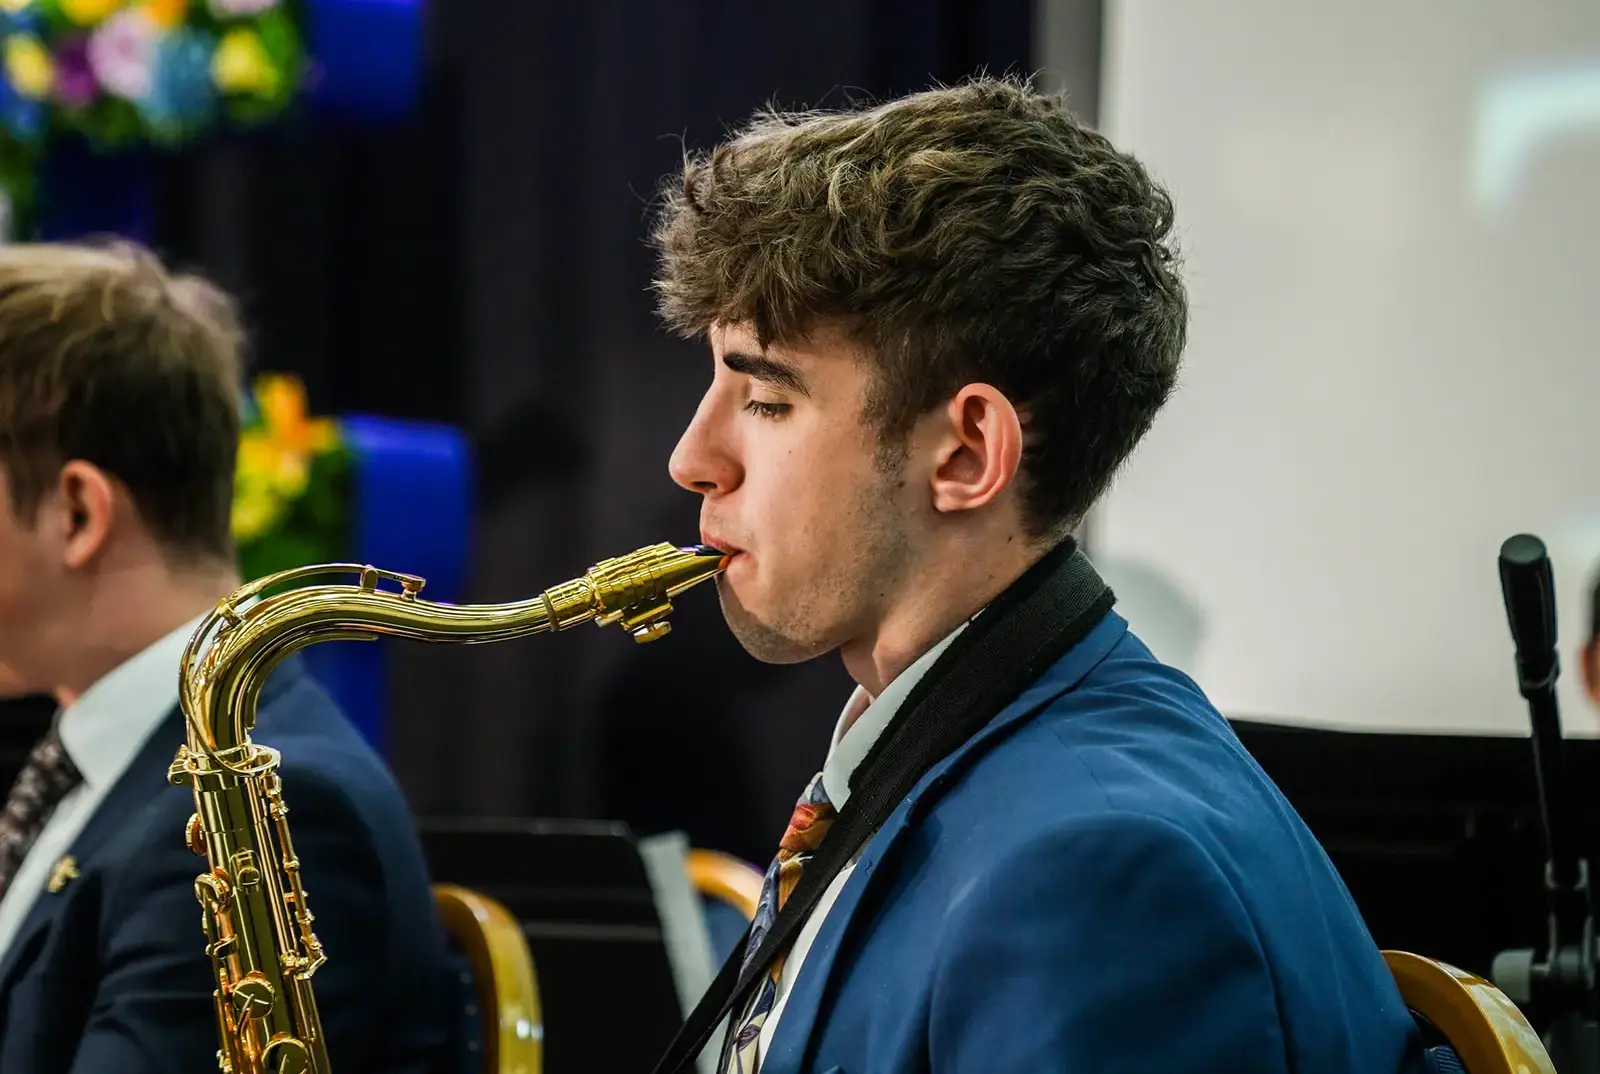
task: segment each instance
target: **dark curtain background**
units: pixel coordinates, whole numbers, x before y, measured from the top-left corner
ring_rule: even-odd
[[[601,0],[579,5],[479,0],[434,4],[425,106],[413,120],[384,130],[318,123],[188,155],[163,167],[158,243],[168,256],[206,269],[244,298],[257,334],[256,366],[302,373],[319,411],[374,411],[457,423],[478,445],[480,497],[468,600],[519,599],[580,572],[596,559],[652,542],[696,540],[698,499],[670,484],[665,462],[711,371],[703,347],[664,336],[653,319],[647,234],[651,195],[688,146],[707,146],[760,105],[833,106],[989,73],[1030,71],[1032,10],[1028,1],[830,0],[784,7],[713,0],[656,4]],[[418,813],[614,817],[651,832],[681,826],[696,841],[765,861],[804,781],[817,769],[850,684],[834,658],[782,669],[751,661],[726,632],[710,587],[686,595],[670,638],[641,649],[618,632],[593,630],[480,647],[408,645],[395,651],[392,761]]]

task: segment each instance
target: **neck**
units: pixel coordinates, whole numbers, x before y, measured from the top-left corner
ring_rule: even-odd
[[[240,584],[232,564],[206,563],[176,567],[160,561],[122,570],[100,579],[72,636],[61,639],[59,664],[52,693],[63,708],[70,705],[100,679],[170,633],[214,607]]]
[[[873,698],[923,654],[994,599],[1044,555],[1048,548],[1015,536],[994,540],[981,534],[974,538],[949,540],[908,570],[898,593],[871,630],[841,647],[841,655],[851,677]]]

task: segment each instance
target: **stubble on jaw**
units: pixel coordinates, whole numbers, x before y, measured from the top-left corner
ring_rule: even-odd
[[[908,531],[896,502],[904,485],[900,465],[890,469],[879,466],[872,471],[879,479],[858,491],[845,529],[852,537],[825,562],[830,567],[804,582],[791,594],[777,594],[771,619],[763,622],[742,605],[724,575],[717,579],[718,595],[726,622],[743,648],[754,658],[770,664],[792,664],[812,659],[842,645],[855,622],[864,617],[868,607],[880,606],[885,599],[902,588],[912,559]]]

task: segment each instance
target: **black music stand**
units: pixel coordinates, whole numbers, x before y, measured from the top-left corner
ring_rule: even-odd
[[[588,1074],[635,1074],[650,1069],[670,1042],[682,1021],[684,1007],[677,990],[655,896],[641,853],[627,825],[609,822],[510,819],[502,820],[429,819],[418,824],[433,881],[463,885],[501,902],[521,921],[535,963],[544,1018],[544,1067],[551,1071],[582,1071]]]
[[[1379,946],[1406,950],[1445,961],[1488,979],[1499,951],[1539,943],[1543,921],[1542,854],[1533,764],[1527,737],[1330,730],[1237,719],[1231,721],[1243,743],[1283,792],[1333,860]],[[1580,846],[1600,848],[1600,780],[1574,780],[1571,801],[1573,832]],[[1600,741],[1568,740],[1574,771],[1600,772]]]

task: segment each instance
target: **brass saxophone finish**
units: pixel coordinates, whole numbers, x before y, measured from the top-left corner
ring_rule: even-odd
[[[220,1036],[219,1069],[227,1074],[328,1074],[330,1067],[312,985],[313,974],[328,958],[316,935],[287,819],[277,751],[251,741],[260,691],[276,664],[296,650],[327,640],[374,640],[386,636],[429,642],[477,644],[566,629],[587,622],[620,626],[641,643],[666,635],[674,596],[722,572],[728,556],[713,547],[658,544],[607,561],[528,600],[495,605],[452,605],[421,600],[424,579],[361,565],[331,564],[289,570],[251,582],[224,599],[195,630],[182,660],[178,685],[188,733],[169,770],[170,782],[192,788],[196,808],[183,838],[210,866],[194,882],[208,952],[216,975],[215,1012]],[[357,575],[357,584],[301,584],[332,575]],[[397,592],[377,588],[385,579],[400,586]]]

